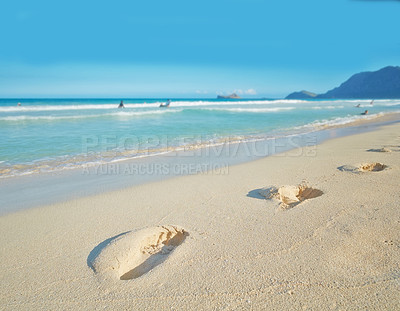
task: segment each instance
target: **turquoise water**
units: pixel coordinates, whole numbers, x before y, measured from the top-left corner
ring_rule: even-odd
[[[67,169],[89,164],[104,163],[136,157],[148,156],[181,149],[202,147],[206,145],[289,135],[314,131],[324,127],[348,123],[361,118],[373,118],[382,114],[400,111],[400,100],[375,100],[372,106],[369,100],[331,100],[327,101],[279,100],[234,100],[186,99],[172,100],[170,108],[158,108],[166,99],[124,99],[125,108],[118,109],[119,100],[103,99],[0,99],[0,178],[18,175]],[[359,115],[366,109],[370,110],[367,116]],[[360,108],[354,107],[360,103]]]

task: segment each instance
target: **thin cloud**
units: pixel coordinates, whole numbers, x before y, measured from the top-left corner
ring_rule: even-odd
[[[252,95],[256,95],[257,93],[255,89],[249,89],[245,91],[245,94]]]
[[[245,90],[239,89],[234,90],[234,94],[235,93],[239,95],[244,95],[242,94],[249,95],[256,95],[257,93],[255,89],[250,88],[250,89]]]
[[[202,90],[196,90],[195,93],[198,94],[208,94],[208,91]]]

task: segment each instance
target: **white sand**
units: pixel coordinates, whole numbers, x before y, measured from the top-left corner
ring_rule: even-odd
[[[230,168],[228,174],[186,176],[63,203],[9,214],[0,218],[1,267],[0,309],[9,310],[146,310],[262,310],[400,310],[400,124],[385,127],[376,131],[328,141],[314,148],[303,148]],[[275,198],[267,200],[258,193],[260,189],[273,186],[286,187],[280,192],[297,202],[285,210]],[[303,183],[323,192],[320,196],[302,195],[301,200],[298,192],[285,192]],[[339,170],[345,166],[357,168],[374,162],[388,166],[379,171]],[[132,270],[141,272],[131,274],[130,280],[120,280],[121,276]],[[381,148],[390,148],[393,152],[370,152]]]

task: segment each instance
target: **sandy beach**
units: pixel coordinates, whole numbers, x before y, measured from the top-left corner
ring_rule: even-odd
[[[400,310],[400,123],[395,123],[370,132],[328,140],[319,145],[299,148],[247,163],[231,166],[226,170],[173,178],[51,205],[10,213],[0,218],[1,270],[0,310],[301,310]]]

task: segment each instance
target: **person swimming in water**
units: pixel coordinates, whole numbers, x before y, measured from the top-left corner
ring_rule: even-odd
[[[125,108],[123,102],[123,101],[122,99],[118,107],[119,108]]]
[[[165,104],[160,104],[159,108],[160,107],[170,107],[171,100],[169,98]]]
[[[362,113],[361,114],[363,115],[367,115],[368,114],[368,110],[366,110]]]

